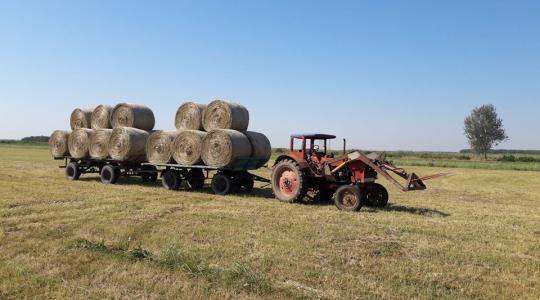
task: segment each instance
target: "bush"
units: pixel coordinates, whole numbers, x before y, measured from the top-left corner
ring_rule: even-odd
[[[519,157],[518,156],[517,161],[522,162],[534,162],[538,161],[533,157],[526,156],[522,157]]]
[[[456,158],[459,160],[471,160],[471,157],[467,155],[461,155]]]
[[[513,155],[503,155],[502,157],[498,159],[498,161],[509,162],[514,162],[516,161],[516,157]]]

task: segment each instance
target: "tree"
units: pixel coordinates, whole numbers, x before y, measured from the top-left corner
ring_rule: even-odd
[[[488,151],[502,142],[508,139],[502,124],[502,119],[498,117],[495,106],[491,104],[487,104],[474,108],[469,116],[465,118],[464,127],[465,134],[472,149],[477,153],[483,155],[486,160]]]

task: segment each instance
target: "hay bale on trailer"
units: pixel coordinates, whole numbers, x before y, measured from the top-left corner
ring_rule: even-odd
[[[171,161],[172,157],[172,148],[173,142],[176,137],[179,133],[176,131],[156,131],[150,135],[147,141],[146,146],[146,154],[148,162],[159,163],[167,163]]]
[[[112,134],[112,129],[96,129],[90,140],[90,145],[89,154],[91,158],[98,159],[105,159],[109,157],[109,144],[110,138]]]
[[[91,128],[94,129],[105,129],[112,128],[111,123],[111,115],[113,108],[112,106],[108,105],[98,105],[93,111],[91,117]]]
[[[91,129],[85,128],[80,128],[73,131],[70,135],[68,141],[68,146],[70,155],[74,158],[89,158],[89,153],[90,141],[92,136],[96,131]]]
[[[153,111],[149,108],[147,106],[136,104],[121,103],[114,107],[111,116],[111,124],[113,128],[120,127],[131,127],[144,130],[151,130],[154,128],[155,122]]]
[[[255,168],[259,168],[263,166],[267,163],[271,156],[271,146],[270,142],[267,137],[263,134],[258,132],[248,131],[244,132],[244,133],[248,138],[251,144],[252,148],[251,158],[257,161]]]
[[[202,159],[201,157],[202,153],[203,141],[207,134],[207,133],[203,131],[193,130],[184,130],[180,131],[174,140],[172,147],[172,155],[176,163],[183,165],[193,165],[202,163]]]
[[[126,161],[141,162],[146,160],[146,144],[151,132],[140,129],[129,127],[115,127],[112,132],[109,143],[109,155],[113,160]]]
[[[236,103],[219,100],[215,100],[208,104],[204,112],[203,123],[204,128],[206,131],[210,131],[214,129],[230,129],[242,131],[247,130],[249,122],[249,112],[243,105]]]
[[[51,135],[49,141],[49,149],[53,157],[61,157],[69,155],[68,138],[69,140],[70,131],[60,130],[55,130]]]
[[[74,130],[80,128],[90,128],[91,126],[91,121],[92,113],[94,109],[92,108],[75,108],[72,112],[70,118],[70,125],[72,130]]]
[[[246,135],[241,132],[229,129],[215,129],[208,133],[203,142],[202,155],[202,159],[206,165],[219,168],[224,167],[232,167],[238,159],[245,159],[250,157],[252,153],[252,149],[251,144]]]
[[[175,125],[178,130],[203,130],[203,123],[202,121],[206,105],[192,102],[186,102],[181,105],[178,109],[175,116]]]

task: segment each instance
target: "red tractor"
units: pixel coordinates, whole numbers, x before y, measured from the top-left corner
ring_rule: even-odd
[[[343,146],[343,155],[336,157],[332,154],[327,152],[327,143],[336,136],[325,134],[299,134],[290,136],[290,150],[287,154],[279,156],[276,160],[273,168],[271,180],[273,192],[280,201],[292,203],[303,200],[307,196],[313,199],[328,200],[333,196],[335,205],[342,210],[357,211],[364,205],[379,207],[385,207],[388,202],[388,193],[385,187],[375,182],[379,174],[384,177],[403,191],[422,190],[426,188],[423,181],[445,175],[437,174],[420,178],[414,173],[408,174],[403,169],[396,167],[390,162],[385,160],[384,154],[372,153],[365,155],[357,151],[345,154],[345,139]],[[406,180],[403,185],[390,175],[389,171]],[[295,144],[300,145],[295,150]]]

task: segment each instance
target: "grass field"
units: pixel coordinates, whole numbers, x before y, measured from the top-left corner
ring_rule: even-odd
[[[429,190],[421,192],[402,193],[381,180],[389,189],[391,205],[384,209],[363,209],[358,213],[344,213],[327,204],[283,204],[272,198],[269,188],[257,188],[252,195],[215,196],[207,192],[168,191],[155,184],[142,184],[137,178],[121,179],[118,185],[105,186],[90,174],[75,182],[65,180],[57,162],[51,159],[45,146],[0,145],[0,284],[0,298],[95,298],[216,298],[227,299],[250,298],[323,298],[332,299],[355,298],[473,298],[540,299],[540,173],[527,171],[418,167],[410,168],[421,174],[450,171],[452,175],[428,183]],[[259,174],[268,176],[269,171],[263,169]]]

